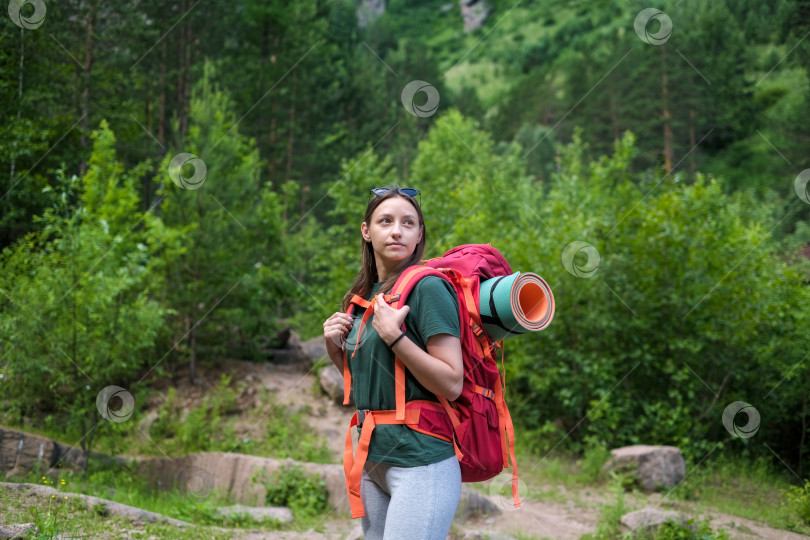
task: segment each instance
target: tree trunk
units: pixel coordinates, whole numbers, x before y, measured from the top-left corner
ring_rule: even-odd
[[[178,31],[177,56],[177,72],[176,95],[176,102],[175,107],[178,114],[178,120],[180,120],[180,133],[185,134],[182,130],[182,119],[184,88],[183,90],[184,72],[183,68],[184,64],[185,25],[180,24]],[[181,0],[180,5],[180,13],[183,14],[186,10],[186,4],[185,0]]]
[[[89,100],[93,55],[93,34],[96,9],[95,0],[89,1],[89,9],[87,19],[87,26],[85,44],[85,58],[83,78],[83,88],[81,101],[82,113],[82,131],[80,143],[86,154],[88,143],[86,135],[89,131],[90,116],[89,111]],[[86,171],[86,161],[83,159],[80,164],[80,176],[84,175]]]
[[[697,148],[695,148],[696,143],[695,128],[695,111],[693,106],[689,113],[689,125],[690,147],[691,150],[690,155],[690,172],[693,179],[696,174],[696,158]]]
[[[197,381],[196,371],[197,359],[197,343],[196,336],[197,338],[196,329],[196,321],[190,330],[190,348],[191,352],[190,357],[190,379],[193,384]]]
[[[665,168],[667,174],[672,172],[673,151],[672,144],[673,136],[671,126],[671,114],[669,110],[668,97],[668,78],[666,60],[666,47],[661,45],[662,57],[662,97],[663,119],[664,156]]]
[[[187,24],[185,50],[184,79],[184,94],[181,125],[181,132],[185,134],[188,128],[188,119],[190,112],[190,71],[193,42],[192,35],[192,26],[191,17],[188,17]]]
[[[143,196],[141,205],[144,212],[148,211],[151,204],[152,194],[152,179],[147,176],[142,179],[142,186]],[[148,133],[153,133],[152,115],[151,106],[152,92],[150,88],[149,94],[145,102],[145,112],[146,125]]]
[[[608,78],[609,88],[610,110],[614,141],[618,141],[620,139],[620,135],[616,99],[616,95],[613,77],[612,75]]]
[[[276,166],[275,157],[275,147],[277,140],[277,122],[276,118],[277,108],[277,103],[274,101],[271,107],[271,115],[269,135],[268,163],[270,179],[271,182],[275,180],[275,170]]]
[[[83,480],[86,480],[89,465],[91,458],[92,447],[95,429],[97,428],[98,422],[98,416],[94,413],[97,411],[93,411],[90,415],[92,419],[91,419],[82,439],[82,443],[81,445],[82,449],[85,453],[86,458],[83,465]],[[84,424],[82,425],[87,426],[88,424]]]
[[[293,148],[295,140],[295,100],[290,105],[290,124],[287,128],[287,169],[284,175],[288,182],[292,173],[292,162]],[[291,94],[295,96],[295,73],[293,73],[293,85]]]
[[[266,14],[262,22],[262,33],[260,46],[259,67],[259,76],[257,79],[257,93],[263,92],[265,78],[264,74],[268,72],[270,68],[269,63],[270,58],[269,53],[269,26]],[[267,123],[266,107],[263,105],[259,111],[259,116],[258,123],[260,132]],[[272,180],[272,168],[271,157],[272,143],[269,138],[267,152],[263,154],[268,157],[268,166],[269,180]],[[263,182],[261,175],[258,176],[257,194],[261,193]],[[272,124],[270,138],[272,138]]]
[[[285,176],[286,181],[291,181],[291,174],[293,158],[294,144],[295,120],[295,89],[296,75],[293,71],[291,85],[291,102],[289,112],[288,139],[287,144],[287,154]],[[301,189],[302,205],[303,203],[303,189]],[[303,211],[300,216],[303,217]]]
[[[805,478],[802,474],[802,465],[804,461],[802,458],[804,457],[804,442],[807,435],[807,393],[804,396],[804,401],[802,401],[802,436],[799,442],[799,478]]]
[[[17,122],[18,126],[21,119],[22,96],[23,92],[24,57],[24,29],[20,28],[20,60],[18,81]],[[16,163],[16,153],[12,153],[11,158],[9,184],[14,186],[13,181],[15,173]],[[6,216],[8,205],[4,205],[3,214],[4,218]]]
[[[160,88],[158,122],[158,142],[165,147],[165,123],[166,89],[167,55],[167,40],[163,39],[161,43],[161,52],[160,75],[159,84]],[[163,7],[163,12],[167,14],[168,6],[168,2],[164,0]]]

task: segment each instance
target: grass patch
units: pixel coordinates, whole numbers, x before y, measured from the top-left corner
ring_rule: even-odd
[[[632,540],[729,540],[728,532],[722,529],[715,532],[707,522],[699,522],[695,520],[689,520],[685,525],[669,522],[662,525],[653,531],[645,532],[629,536]]]
[[[560,453],[545,456],[541,458],[528,453],[521,453],[517,456],[518,468],[521,478],[525,478],[527,482],[539,486],[543,484],[558,485],[573,489],[591,486],[604,486],[610,479],[609,475],[601,469],[610,457],[609,451],[601,446],[594,446],[586,451],[582,457],[576,457],[570,454]]]
[[[261,526],[275,530],[279,526],[269,523],[254,522],[246,517],[220,516],[216,511],[219,507],[234,504],[229,499],[215,492],[211,493],[206,496],[194,496],[174,490],[170,491],[163,491],[155,489],[134,472],[134,465],[117,465],[90,470],[85,479],[80,471],[60,470],[58,477],[40,476],[33,472],[24,478],[17,478],[13,481],[46,485],[66,494],[50,497],[55,500],[64,498],[69,500],[69,493],[75,493],[94,496],[191,523],[204,526],[238,527],[247,525],[252,527]]]
[[[611,540],[619,537],[620,533],[620,518],[631,510],[625,500],[625,492],[623,479],[617,475],[614,475],[609,485],[609,491],[612,496],[612,501],[603,505],[599,523],[595,532],[582,536],[580,540]]]
[[[791,530],[804,534],[810,534],[810,523],[801,516],[801,503],[796,503],[796,497],[803,489],[792,485],[787,471],[777,468],[763,457],[753,461],[738,457],[732,458],[721,457],[691,470],[684,481],[669,494],[670,498],[697,505],[710,507],[724,513],[761,521],[775,528]]]
[[[196,540],[200,538],[208,538],[222,540],[233,538],[232,532],[219,530],[209,527],[194,525],[183,528],[163,523],[138,523],[116,517],[107,516],[94,509],[88,509],[82,500],[70,497],[31,497],[23,493],[9,490],[0,490],[0,522],[9,524],[36,523],[40,531],[40,535],[34,538],[47,539],[60,537],[93,538],[105,538],[116,539],[121,538],[138,539],[159,538],[169,540]]]
[[[218,515],[217,509],[235,503],[218,492],[196,496],[175,490],[165,491],[156,490],[134,472],[134,466],[117,466],[90,471],[84,480],[80,472],[60,470],[58,477],[37,476],[33,473],[13,481],[46,485],[59,491],[53,496],[32,497],[13,491],[0,489],[0,523],[23,523],[36,522],[46,534],[43,538],[52,538],[58,535],[82,535],[93,538],[138,537],[125,535],[127,531],[140,531],[148,538],[232,538],[237,530],[280,531],[302,531],[324,527],[324,520],[333,517],[324,481],[317,475],[311,475],[296,467],[285,467],[269,479],[267,505],[289,507],[296,520],[286,525],[275,521],[256,521],[245,515]],[[141,524],[122,519],[115,520],[103,507],[86,508],[84,501],[72,494],[91,495],[186,522],[194,526],[185,528],[170,524]],[[230,529],[230,532],[221,533],[210,527]]]

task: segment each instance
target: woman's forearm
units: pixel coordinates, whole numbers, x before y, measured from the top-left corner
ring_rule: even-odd
[[[328,339],[327,341],[327,352],[330,359],[337,368],[341,374],[343,373],[344,361],[344,355],[342,349],[334,349],[329,346]]]
[[[428,349],[435,354],[439,354],[440,358],[423,350],[406,336],[399,340],[395,345],[393,350],[407,368],[426,389],[449,400],[454,400],[460,395],[463,382],[463,368],[459,340],[453,336],[433,336],[428,342]]]

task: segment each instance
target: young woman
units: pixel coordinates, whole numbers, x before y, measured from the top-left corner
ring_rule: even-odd
[[[393,309],[384,299],[403,270],[420,262],[424,254],[426,233],[421,209],[414,197],[419,191],[394,187],[373,189],[360,230],[362,238],[362,263],[360,272],[343,301],[344,312],[354,294],[369,300],[376,297],[373,312],[358,341],[358,326],[345,312],[334,313],[323,325],[328,354],[339,370],[343,370],[343,346],[348,347],[350,357],[356,346],[356,351],[349,364],[352,377],[352,391],[357,408],[375,411],[395,409],[394,360],[397,355],[406,366],[406,400],[422,399],[436,401],[436,394],[454,401],[462,390],[463,370],[458,305],[452,286],[440,278],[429,276],[418,282],[401,309]],[[367,540],[408,538],[414,540],[446,539],[460,497],[461,479],[459,464],[451,443],[412,430],[404,425],[377,425],[372,435],[361,485],[361,493],[365,515],[362,519],[363,534]],[[407,331],[404,335],[401,328],[404,321]]]

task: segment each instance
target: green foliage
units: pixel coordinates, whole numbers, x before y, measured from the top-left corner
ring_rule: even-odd
[[[280,263],[284,260],[284,244],[278,240],[281,235],[281,204],[278,196],[260,174],[262,166],[255,141],[239,133],[230,98],[213,83],[213,68],[209,65],[191,100],[189,132],[178,148],[167,154],[155,180],[164,198],[161,203],[162,217],[168,225],[182,231],[185,251],[168,272],[167,301],[177,311],[171,322],[173,349],[182,360],[190,360],[192,379],[198,356],[207,361],[226,353],[243,358],[256,358],[260,337],[273,334],[284,297],[276,293],[286,286],[286,276]],[[187,178],[199,173],[202,185],[197,189],[182,189],[169,180],[169,163],[180,152],[195,154],[205,163],[205,172],[180,170]]]
[[[673,22],[673,35],[659,47],[641,42],[632,24],[645,2],[490,2],[494,10],[480,31],[464,33],[457,7],[444,10],[445,1],[390,1],[382,18],[360,30],[350,2],[211,1],[205,11],[147,0],[133,4],[50,3],[44,29],[23,31],[8,18],[0,20],[0,172],[0,410],[15,423],[62,430],[86,441],[127,433],[127,424],[97,424],[94,398],[105,385],[123,385],[141,402],[143,389],[133,382],[180,362],[195,365],[222,357],[259,359],[261,348],[279,326],[292,326],[307,336],[320,334],[322,321],[335,311],[358,266],[358,228],[370,187],[397,183],[422,189],[430,258],[459,243],[492,242],[518,270],[538,272],[550,283],[557,300],[557,319],[544,333],[507,341],[508,399],[536,451],[558,447],[586,453],[588,475],[596,474],[600,448],[638,442],[678,444],[692,463],[717,450],[749,455],[775,453],[792,464],[806,462],[808,373],[808,266],[792,255],[807,243],[809,207],[796,200],[792,183],[806,156],[810,107],[810,45],[805,1],[673,1],[659,6]],[[178,449],[219,445],[202,436],[214,427],[233,438],[224,403],[210,403],[181,420],[175,409],[157,425]],[[764,419],[755,439],[730,439],[720,419],[725,405],[736,400],[753,403]],[[438,115],[416,118],[401,108],[401,88],[416,78],[434,84],[442,98]],[[182,190],[168,179],[167,166],[180,151],[199,155],[209,170],[199,190]],[[296,439],[295,419],[268,422],[267,438],[282,453],[322,456],[318,440]],[[575,277],[561,265],[563,249],[573,241],[589,242],[601,256],[592,278]],[[234,440],[243,451],[265,448],[255,441]]]
[[[791,486],[786,494],[791,510],[795,513],[797,517],[801,519],[805,525],[810,525],[810,480],[806,479],[803,487],[797,486]]]
[[[583,455],[581,465],[582,474],[586,482],[591,483],[596,481],[604,475],[603,467],[610,458],[610,451],[605,447],[597,444],[587,448]]]
[[[83,179],[59,177],[62,192],[42,217],[42,231],[31,234],[4,251],[0,260],[3,270],[0,280],[0,334],[6,362],[2,381],[5,407],[19,424],[24,417],[33,418],[38,425],[52,415],[60,425],[76,421],[89,436],[100,419],[95,400],[102,388],[112,385],[126,386],[152,358],[155,339],[170,309],[156,301],[155,295],[162,287],[162,273],[177,251],[176,237],[154,214],[139,212],[135,181],[146,172],[146,163],[126,172],[116,159],[113,135],[104,121],[94,135],[95,145],[87,173]],[[70,207],[66,193],[77,192],[80,207]],[[81,439],[89,447],[92,438]]]
[[[309,474],[299,466],[282,466],[279,470],[273,473],[264,485],[267,489],[266,504],[273,506],[284,506],[290,508],[297,520],[321,516],[329,510],[328,495],[324,481],[319,474]]]
[[[157,418],[150,427],[149,434],[159,445],[162,451],[174,456],[194,452],[220,450],[223,445],[233,445],[236,438],[232,426],[226,424],[227,415],[238,412],[236,397],[237,392],[229,387],[230,381],[229,377],[223,375],[220,383],[203,399],[200,408],[184,411],[176,401],[176,392],[174,388],[169,388],[166,400],[159,409]]]
[[[717,182],[700,176],[690,185],[664,177],[641,178],[641,186],[632,181],[629,167],[633,154],[633,138],[627,135],[616,147],[614,155],[590,162],[583,160],[584,147],[577,140],[562,151],[561,170],[523,228],[535,234],[498,235],[514,268],[539,272],[551,285],[558,307],[554,323],[543,333],[515,340],[507,368],[519,418],[534,428],[556,419],[573,441],[593,440],[612,446],[645,442],[678,445],[690,456],[703,457],[713,446],[709,441],[728,437],[720,419],[724,406],[736,399],[753,401],[763,416],[786,418],[780,411],[799,410],[808,386],[780,383],[786,375],[800,381],[790,366],[802,365],[807,335],[798,330],[810,314],[802,267],[779,257],[779,245],[768,234],[779,215],[742,194],[727,196]],[[590,278],[577,277],[564,269],[563,247],[576,240],[592,244],[599,254],[598,271]],[[772,388],[788,399],[763,400]],[[779,440],[773,425],[761,426]],[[508,249],[512,238],[523,248]],[[736,368],[742,362],[749,367],[743,372]]]
[[[66,510],[62,515],[58,515],[49,511],[42,514],[37,508],[30,508],[30,514],[33,522],[36,528],[38,533],[34,536],[37,540],[44,539],[58,538],[61,531],[61,521],[68,519]]]
[[[723,529],[715,532],[707,522],[690,519],[683,525],[673,522],[667,522],[654,530],[649,532],[634,535],[630,538],[641,540],[726,540],[730,538],[728,532]]]
[[[720,419],[725,405],[735,400],[751,401],[764,417],[784,419],[801,412],[802,402],[810,387],[796,368],[806,364],[807,334],[801,330],[810,316],[810,292],[804,284],[806,266],[780,255],[780,244],[770,235],[781,214],[742,193],[729,195],[716,180],[699,175],[690,183],[684,176],[630,172],[636,154],[635,137],[627,133],[611,154],[592,161],[578,136],[560,152],[557,172],[544,190],[524,174],[526,163],[516,145],[496,154],[494,142],[470,120],[451,110],[439,117],[421,145],[406,184],[421,189],[430,258],[459,243],[493,242],[517,270],[537,272],[550,283],[558,306],[554,323],[541,333],[506,342],[510,406],[524,428],[544,433],[546,439],[534,439],[538,449],[550,449],[564,439],[566,446],[580,451],[591,445],[612,447],[637,443],[678,445],[690,459],[700,459],[729,436]],[[390,160],[369,151],[344,166],[343,186],[333,191],[335,220],[350,224],[362,218],[368,186],[397,182]],[[334,246],[322,259],[330,273],[322,294],[337,306],[356,269],[345,262],[358,259],[356,228],[336,225],[329,232]],[[600,256],[596,275],[587,279],[565,270],[564,247],[576,240],[592,244]],[[767,422],[759,430],[772,448],[786,449],[798,440],[780,446],[777,423]],[[771,392],[778,400],[762,399]],[[585,264],[576,258],[568,266]]]

